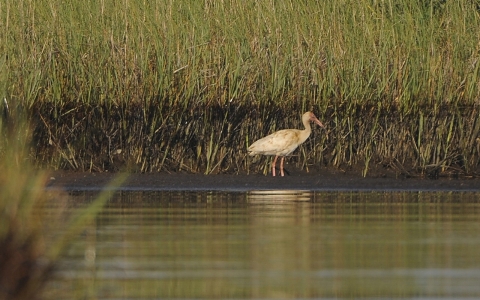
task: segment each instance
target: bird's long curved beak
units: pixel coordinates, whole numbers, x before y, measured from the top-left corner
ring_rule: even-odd
[[[313,120],[316,124],[325,129],[325,126],[321,123],[323,122],[321,122],[315,117]]]

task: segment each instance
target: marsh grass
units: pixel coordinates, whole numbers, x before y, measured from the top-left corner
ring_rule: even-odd
[[[10,110],[5,122],[0,122],[0,275],[0,299],[40,299],[42,288],[54,273],[57,260],[69,245],[69,241],[78,234],[101,209],[117,186],[124,180],[124,176],[120,176],[87,207],[83,209],[73,210],[67,194],[60,191],[47,191],[45,188],[50,178],[47,172],[41,171],[36,168],[30,154],[31,128],[24,120],[20,111]]]
[[[24,107],[33,121],[36,159],[41,164],[61,168],[96,171],[115,170],[125,165],[134,171],[179,171],[210,173],[237,172],[268,170],[266,158],[248,162],[245,149],[256,139],[277,129],[298,126],[300,113],[312,108],[327,126],[327,137],[318,132],[289,162],[303,168],[329,166],[346,169],[359,165],[365,176],[373,166],[386,165],[406,174],[425,173],[429,169],[466,174],[478,173],[479,72],[480,40],[479,4],[476,0],[464,1],[377,1],[373,0],[351,1],[209,1],[88,1],[84,2],[45,0],[32,2],[7,0],[0,4],[0,25],[5,29],[0,35],[2,93],[12,105]]]

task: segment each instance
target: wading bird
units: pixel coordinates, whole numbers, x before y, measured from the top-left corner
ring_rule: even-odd
[[[251,156],[259,154],[264,155],[276,155],[272,163],[272,176],[276,175],[275,171],[277,158],[281,155],[280,168],[280,175],[284,177],[284,171],[283,166],[285,157],[291,153],[311,135],[311,127],[310,122],[314,122],[324,129],[324,126],[316,117],[312,112],[306,112],[302,117],[302,121],[305,128],[304,130],[292,129],[286,129],[275,132],[253,143],[248,149],[249,155]]]

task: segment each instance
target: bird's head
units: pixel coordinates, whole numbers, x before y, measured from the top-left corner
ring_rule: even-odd
[[[302,118],[303,121],[312,122],[316,123],[318,125],[323,128],[325,128],[325,127],[317,118],[314,114],[313,112],[308,112],[304,114]]]

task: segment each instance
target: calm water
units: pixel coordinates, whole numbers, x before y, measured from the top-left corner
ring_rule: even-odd
[[[102,212],[72,244],[47,292],[48,297],[60,299],[157,299],[161,298],[198,299],[292,299],[383,298],[398,297],[414,299],[436,299],[443,298],[470,299],[480,298],[480,193],[412,192],[370,192],[358,193],[285,191],[240,193],[204,192],[137,192],[120,192]],[[93,193],[81,192],[74,195],[72,200],[78,207],[93,200]]]

